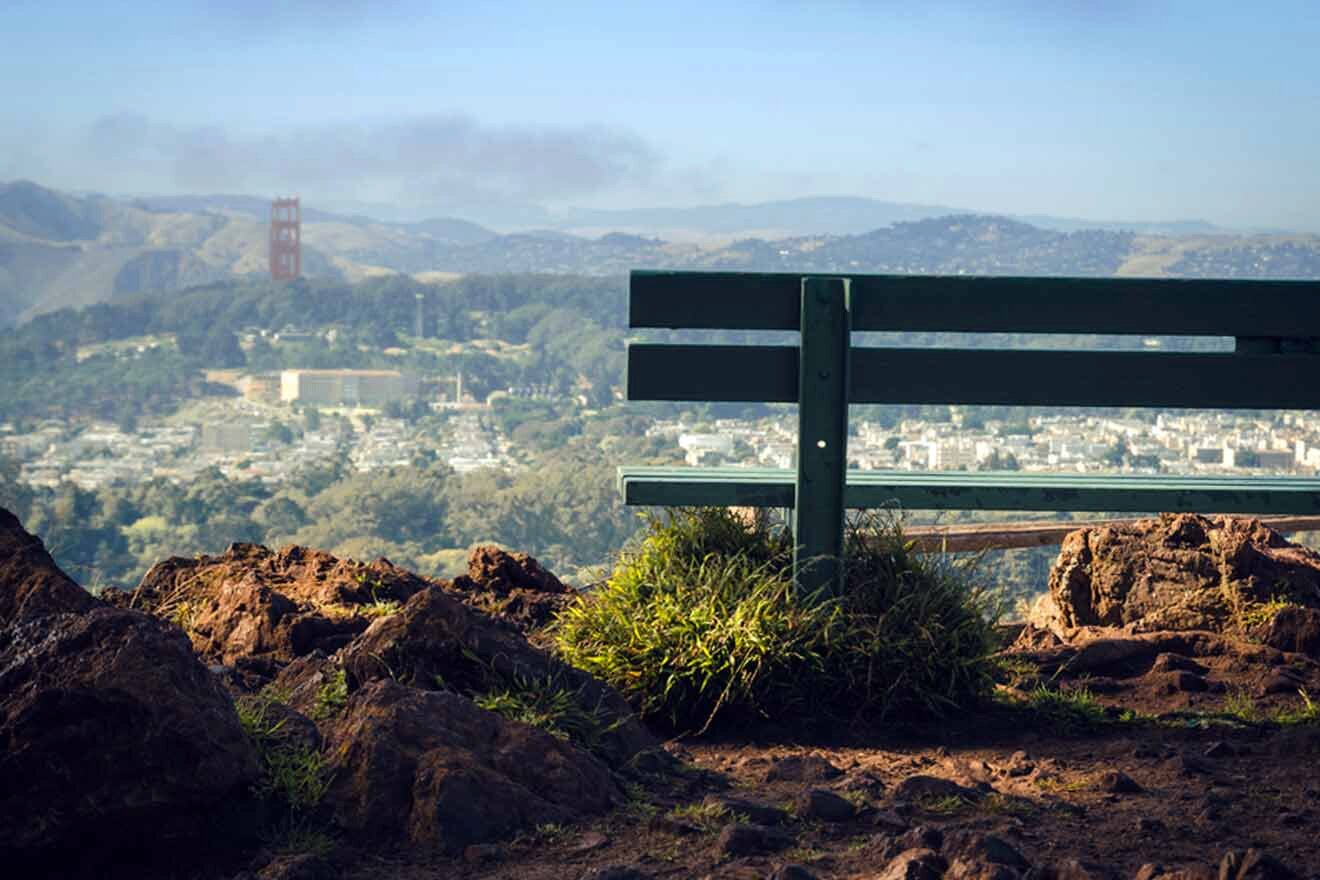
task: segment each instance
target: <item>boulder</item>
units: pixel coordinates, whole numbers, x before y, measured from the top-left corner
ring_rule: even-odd
[[[168,559],[152,567],[135,590],[116,603],[137,607],[178,624],[187,632],[198,652],[210,662],[231,665],[243,659],[266,658],[281,664],[316,650],[332,653],[367,628],[372,619],[390,613],[414,593],[430,586],[429,582],[383,559],[370,563],[341,559],[320,551],[290,545],[275,552],[258,544],[232,544],[223,555]]]
[[[622,697],[614,689],[531,645],[516,628],[470,608],[438,586],[416,593],[397,614],[379,619],[339,654],[350,692],[375,680],[386,679],[417,688],[448,691],[464,695],[502,690],[511,687],[566,691],[582,710],[601,720],[597,752],[615,764],[624,764],[637,753],[656,747],[657,741],[639,723]]]
[[[186,638],[176,629],[140,612],[112,608],[95,599],[60,571],[36,538],[26,533],[11,514],[0,510],[0,858],[15,876],[29,876],[23,866],[39,864],[44,875],[106,875],[106,864],[122,865],[131,872],[146,863],[178,866],[231,846],[248,829],[239,817],[250,802],[247,792],[260,773],[256,754],[244,734],[230,697],[194,655]]]
[[[0,659],[0,852],[19,859],[78,853],[92,864],[115,854],[131,860],[145,853],[167,860],[192,854],[199,844],[221,842],[222,831],[211,825],[218,817],[247,800],[247,791],[260,775],[256,756],[240,725],[231,699],[193,654],[185,637],[176,629],[139,612],[96,607],[87,613],[49,615],[5,628]]]
[[[1282,651],[1300,653],[1320,659],[1320,609],[1296,606],[1285,606],[1274,613],[1271,618],[1254,628],[1251,634],[1257,641]]]
[[[60,570],[39,539],[25,531],[17,518],[10,511],[0,508],[0,627],[36,615],[63,612],[84,612],[98,605],[97,600]]]
[[[494,545],[479,545],[470,551],[467,574],[455,578],[451,585],[463,602],[510,623],[526,633],[542,628],[576,597],[576,592],[564,584],[534,558],[525,553],[510,553]]]
[[[344,711],[323,727],[335,780],[325,799],[338,825],[357,838],[377,845],[402,838],[419,847],[458,853],[469,845],[499,841],[515,832],[548,823],[564,823],[607,810],[624,799],[607,766],[593,756],[545,732],[481,709],[466,698],[446,691],[424,691],[384,679],[374,679],[353,692]]]
[[[1239,626],[1241,610],[1279,598],[1306,607],[1320,606],[1320,553],[1290,542],[1255,519],[1176,514],[1115,526],[1081,528],[1066,537],[1050,575],[1049,588],[1057,614],[1056,623],[1065,629],[1087,626],[1127,627],[1130,631],[1181,630],[1221,631]]]

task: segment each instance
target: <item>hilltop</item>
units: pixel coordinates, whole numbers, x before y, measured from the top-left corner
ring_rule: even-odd
[[[813,728],[807,719],[744,719],[701,736],[646,726],[615,689],[558,658],[543,627],[577,603],[591,603],[526,555],[476,547],[466,574],[450,580],[425,579],[381,559],[367,564],[302,547],[233,546],[222,555],[164,559],[130,592],[109,591],[95,599],[70,580],[11,514],[0,509],[0,782],[0,854],[26,876],[321,880],[444,877],[644,880],[695,877],[794,880],[1299,880],[1316,875],[1314,755],[1320,750],[1320,711],[1306,694],[1320,682],[1320,557],[1249,521],[1183,516],[1073,533],[1050,579],[1053,607],[1031,625],[1002,629],[994,696],[932,721],[903,717]],[[1121,620],[1089,620],[1092,597]],[[1231,561],[1223,572],[1204,566],[1218,552]],[[1120,569],[1146,586],[1128,593]],[[1291,585],[1286,599],[1271,592],[1282,578]]]
[[[854,199],[814,199],[749,206],[719,206],[668,211],[582,213],[565,219],[566,229],[592,229],[590,237],[555,228],[501,234],[458,218],[435,218],[414,222],[391,222],[306,208],[304,223],[304,273],[311,277],[352,282],[400,272],[428,279],[475,273],[538,272],[610,275],[637,268],[1012,274],[1320,277],[1320,237],[1294,234],[1247,235],[1224,232],[1200,223],[1094,225],[1058,218],[1032,218],[1033,222],[993,215],[956,213],[938,206],[908,206]],[[266,271],[268,202],[247,196],[190,196],[125,199],[63,193],[24,181],[0,185],[0,327],[64,307],[173,291],[225,279],[260,278]],[[684,229],[701,233],[669,240],[655,235]]]

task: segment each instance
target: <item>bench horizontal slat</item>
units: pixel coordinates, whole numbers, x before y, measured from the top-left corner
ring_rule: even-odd
[[[877,508],[895,506],[905,510],[932,509],[1079,511],[1138,513],[1179,510],[1242,514],[1261,513],[1320,514],[1320,480],[1276,477],[1208,477],[964,472],[928,472],[848,470],[845,505],[850,508]],[[627,505],[792,507],[794,472],[786,469],[620,467],[619,484]]]
[[[927,275],[851,275],[852,329],[874,331],[1320,337],[1320,281],[949,276]],[[630,326],[640,328],[798,330],[801,277],[843,277],[809,273],[669,272],[634,271],[630,283]]]
[[[878,348],[852,348],[850,403],[1081,406],[1142,406],[1172,408],[1320,409],[1320,355],[1298,354],[1176,353]],[[658,345],[636,343],[629,346],[627,396],[631,400],[795,402],[798,396],[798,348],[791,346]]]

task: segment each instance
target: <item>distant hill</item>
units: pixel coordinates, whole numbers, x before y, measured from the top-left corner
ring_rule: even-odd
[[[803,235],[855,235],[899,223],[974,212],[951,206],[888,202],[866,198],[839,196],[819,196],[748,204],[730,203],[689,207],[615,210],[580,209],[565,214],[560,223],[566,228],[625,230],[664,236],[702,234],[713,235],[739,235],[775,233],[782,236]],[[1176,235],[1228,232],[1204,220],[1138,221],[1095,221],[1047,215],[1012,216],[1012,219],[1063,232],[1090,229]]]
[[[613,217],[734,230],[747,223],[818,228],[808,233],[727,234],[707,241],[640,234],[623,222],[603,234],[585,236],[554,229],[501,234],[457,217],[388,222],[304,208],[304,274],[352,282],[379,274],[404,273],[439,278],[468,273],[540,273],[621,274],[633,268],[716,269],[794,271],[1320,278],[1320,238],[1312,235],[1242,235],[1207,230],[1197,220],[1176,224],[1177,235],[1113,224],[1082,228],[979,214],[954,213],[937,206],[900,205],[864,199],[819,198],[753,205],[591,214],[587,219],[604,222]],[[222,195],[124,199],[63,193],[22,181],[0,185],[0,326],[21,322],[40,312],[145,294],[163,293],[220,280],[266,273],[269,201],[255,197]]]

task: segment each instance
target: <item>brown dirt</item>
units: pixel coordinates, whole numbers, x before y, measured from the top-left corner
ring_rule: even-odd
[[[1005,874],[948,872],[930,877],[1067,877],[1132,878],[1152,863],[1164,872],[1205,870],[1176,876],[1216,878],[1228,853],[1260,849],[1296,874],[1252,873],[1252,877],[1320,877],[1320,841],[1310,828],[1320,816],[1320,778],[1313,769],[1320,752],[1320,723],[1294,718],[1279,724],[1278,714],[1305,708],[1299,690],[1320,690],[1315,661],[1204,633],[1161,633],[1033,650],[1031,644],[1049,639],[1029,632],[1009,655],[1013,660],[997,703],[975,714],[900,734],[873,728],[844,729],[825,739],[752,731],[668,743],[667,748],[685,763],[682,776],[631,787],[632,803],[594,822],[542,829],[506,844],[471,850],[462,859],[358,863],[343,874],[354,879],[439,877],[535,880],[578,878],[792,877],[785,867],[797,863],[819,878],[883,877],[895,856],[919,844],[929,828],[943,833],[946,862],[955,861],[959,835],[995,835],[1020,853],[1033,868]],[[790,839],[776,850],[739,856],[728,816],[686,821],[671,812],[713,798],[735,798],[789,810],[781,829]],[[1065,693],[1087,687],[1099,709],[1091,723],[1057,724],[1012,702],[1030,695],[1044,676]],[[812,789],[836,791],[860,808],[853,817],[835,821],[791,815]],[[1066,658],[1078,658],[1086,672],[1056,671]],[[1284,690],[1276,681],[1285,670],[1294,687]],[[1132,721],[1119,717],[1125,709],[1142,714]]]

